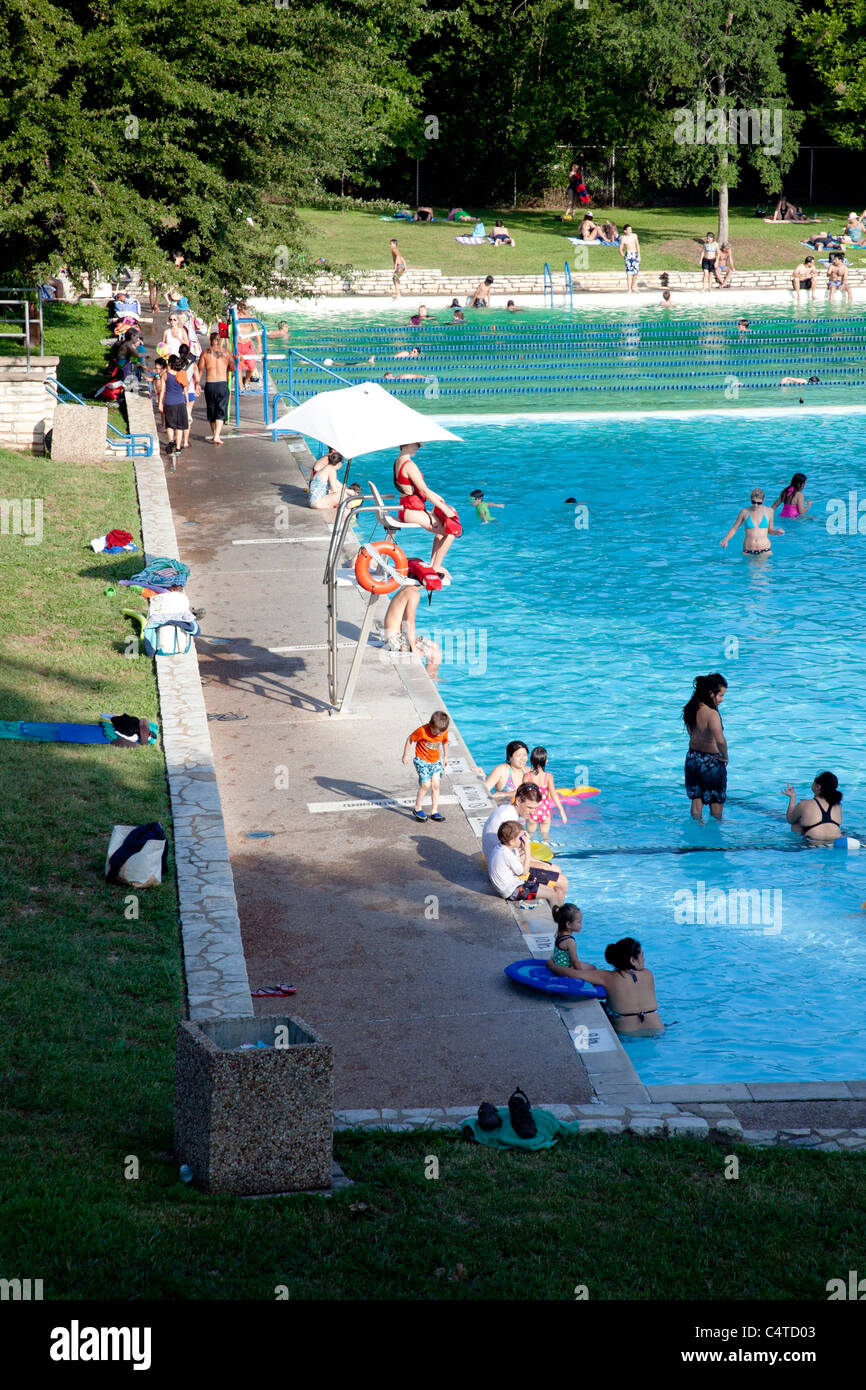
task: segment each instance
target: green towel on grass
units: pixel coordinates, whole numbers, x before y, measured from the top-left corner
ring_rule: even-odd
[[[477,1119],[465,1121],[462,1127],[463,1136],[474,1138],[477,1142],[493,1148],[511,1148],[527,1150],[536,1150],[553,1147],[561,1135],[574,1137],[579,1132],[579,1122],[560,1121],[549,1110],[532,1108],[532,1115],[537,1127],[537,1135],[529,1140],[517,1136],[511,1124],[508,1106],[496,1107],[503,1126],[492,1131],[482,1130]]]

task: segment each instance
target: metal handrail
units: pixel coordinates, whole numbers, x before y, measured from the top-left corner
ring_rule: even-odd
[[[234,330],[234,348],[233,355],[235,367],[234,395],[235,399],[235,423],[239,423],[240,409],[240,378],[238,346],[238,325],[243,324],[254,324],[260,328],[262,340],[261,369],[262,386],[261,393],[255,391],[244,394],[263,394],[264,424],[269,424],[269,379],[267,333],[267,328],[262,319],[251,316],[238,317],[236,307],[232,304],[229,311],[231,324]]]
[[[26,365],[29,372],[31,365],[30,329],[31,325],[30,302],[31,298],[35,298],[38,312],[39,336],[39,356],[44,357],[45,353],[42,299],[39,287],[23,286],[0,286],[0,294],[10,294],[16,296],[11,299],[0,299],[0,307],[22,306],[25,314],[21,320],[15,319],[0,320],[0,322],[14,323],[21,322],[24,329],[20,332],[0,333],[0,338],[13,339],[23,339],[25,345]]]
[[[569,308],[573,310],[573,287],[571,271],[569,262],[567,259],[564,264],[565,286],[569,299]]]
[[[543,271],[544,304],[546,308],[547,303],[548,283],[550,288],[550,303],[552,309],[554,304],[553,278],[549,263],[545,263]]]

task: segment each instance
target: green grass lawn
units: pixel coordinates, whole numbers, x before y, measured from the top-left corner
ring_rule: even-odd
[[[336,265],[349,265],[358,270],[390,268],[389,238],[396,236],[409,268],[440,268],[444,274],[496,274],[497,267],[514,274],[540,273],[546,261],[557,271],[568,258],[574,267],[576,250],[565,238],[577,234],[573,223],[561,223],[559,213],[548,211],[491,210],[479,213],[488,230],[498,215],[516,240],[516,247],[466,246],[457,244],[455,236],[472,230],[472,224],[437,223],[432,225],[382,221],[377,213],[302,210],[301,217],[308,230],[310,251]],[[708,231],[717,229],[717,210],[705,207],[685,207],[673,209],[592,209],[600,222],[610,218],[622,229],[629,220],[640,238],[643,270],[699,270],[701,241]],[[817,228],[842,230],[848,211],[820,209],[824,222],[807,226],[788,224],[769,225],[754,217],[754,207],[732,208],[730,215],[730,238],[736,269],[791,269],[807,251],[797,244]],[[589,270],[622,270],[623,262],[617,248],[589,247]],[[448,210],[435,209],[440,217]]]

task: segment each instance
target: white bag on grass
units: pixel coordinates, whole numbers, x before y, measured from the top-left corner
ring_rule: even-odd
[[[108,881],[142,888],[160,884],[167,859],[167,839],[160,823],[152,823],[142,826],[114,825],[106,857],[105,874]]]

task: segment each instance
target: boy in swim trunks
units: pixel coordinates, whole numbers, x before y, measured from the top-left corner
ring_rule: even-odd
[[[393,269],[392,278],[394,289],[394,300],[400,298],[400,280],[407,268],[406,263],[398,248],[397,239],[391,238],[389,245],[393,260]]]
[[[636,292],[636,281],[640,266],[640,250],[639,241],[630,224],[625,224],[620,243],[619,251],[624,259],[628,292]]]
[[[447,752],[449,717],[444,711],[434,711],[427,724],[412,731],[406,739],[403,754],[403,764],[407,766],[411,747],[415,743],[416,750],[413,761],[418,777],[419,784],[413,815],[416,820],[424,822],[429,818],[422,808],[429,784],[432,807],[429,819],[441,823],[445,818],[438,810],[441,775],[447,770]]]
[[[797,302],[800,303],[800,288],[810,290],[810,299],[815,300],[817,278],[815,268],[814,256],[807,256],[794,270],[792,278],[792,286],[795,291]]]
[[[475,507],[476,513],[483,525],[497,520],[490,515],[490,507],[494,507],[503,508],[505,504],[488,503],[484,499],[484,493],[480,490],[476,489],[470,493],[470,497]]]
[[[852,291],[848,279],[848,269],[841,256],[830,256],[830,266],[827,276],[827,285],[830,303],[833,301],[835,291],[838,290],[841,295],[847,295],[849,302],[852,302]]]

